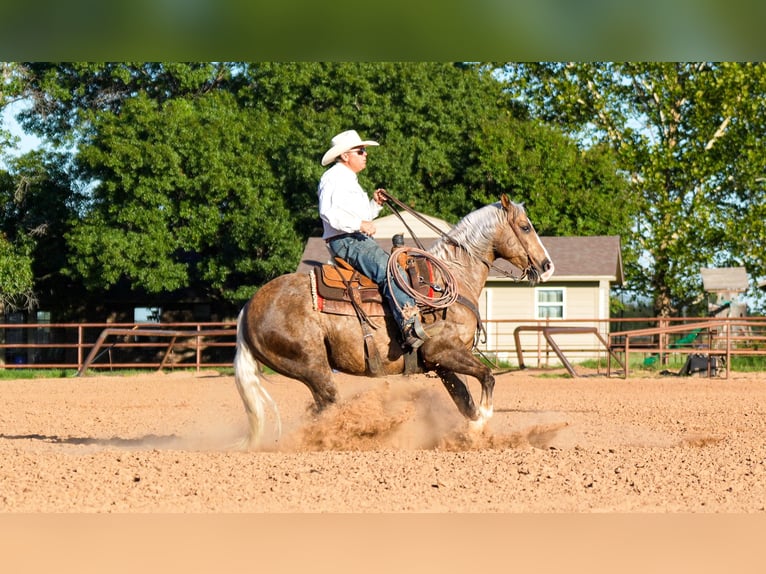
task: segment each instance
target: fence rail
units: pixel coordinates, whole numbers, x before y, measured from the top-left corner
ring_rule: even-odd
[[[86,369],[155,368],[194,368],[231,366],[234,352],[236,329],[236,322],[202,322],[198,323],[72,323],[0,324],[0,362],[3,369],[49,368],[74,369],[81,373]]]
[[[668,355],[677,354],[685,355],[698,354],[716,357],[723,362],[727,379],[730,374],[731,356],[766,356],[766,348],[763,348],[766,341],[766,320],[762,317],[734,317],[730,318],[702,318],[690,319],[683,322],[665,320],[659,320],[656,327],[614,332],[610,334],[610,348],[613,354],[623,354],[624,358],[623,377],[628,378],[631,353],[644,355],[648,359],[663,361]],[[607,365],[607,374],[611,374],[611,365]]]
[[[672,355],[711,354],[723,359],[730,368],[731,356],[766,356],[766,317],[752,316],[731,318],[701,317],[667,318],[652,317],[597,319],[521,321],[498,320],[485,322],[488,333],[487,340],[480,348],[497,366],[506,363],[545,368],[562,364],[567,368],[566,361],[575,364],[584,360],[597,360],[599,371],[602,363],[606,363],[605,374],[612,375],[614,361],[620,367],[621,375],[627,376],[630,368],[631,357],[643,357],[645,364],[664,365]],[[514,344],[514,333],[516,329],[526,333],[520,337],[518,346]],[[562,332],[552,341],[544,335],[558,331]]]
[[[732,319],[700,318],[666,319],[655,318],[552,320],[484,320],[487,337],[478,346],[479,352],[497,368],[513,365],[541,368],[596,359],[607,364],[607,375],[615,353],[623,357],[627,366],[630,356],[640,353],[661,359],[673,353],[689,353],[707,349],[719,355],[727,349],[726,360],[732,355],[766,355],[766,317],[747,317]],[[150,368],[155,369],[192,369],[230,367],[234,359],[236,324],[231,322],[164,323],[72,323],[0,324],[0,369],[52,368],[71,369],[81,373],[88,369]],[[549,335],[556,333],[555,342]]]

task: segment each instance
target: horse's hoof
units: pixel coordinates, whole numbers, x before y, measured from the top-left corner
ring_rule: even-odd
[[[249,437],[244,437],[240,439],[233,442],[229,445],[228,450],[239,451],[246,451],[253,450]]]
[[[486,423],[486,419],[480,416],[477,420],[469,420],[468,425],[469,431],[472,433],[480,433],[484,430]]]

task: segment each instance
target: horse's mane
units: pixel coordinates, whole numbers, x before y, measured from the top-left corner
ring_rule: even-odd
[[[442,259],[452,259],[455,243],[472,256],[482,256],[486,253],[493,238],[498,225],[504,221],[505,212],[500,203],[496,202],[485,206],[470,213],[457,223],[447,234],[447,238],[442,237],[432,247],[429,252]],[[524,209],[522,205],[514,203],[516,207]]]

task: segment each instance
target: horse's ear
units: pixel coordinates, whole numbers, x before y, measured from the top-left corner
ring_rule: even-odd
[[[504,208],[507,212],[511,210],[512,203],[507,194],[503,193],[501,196],[501,203]]]

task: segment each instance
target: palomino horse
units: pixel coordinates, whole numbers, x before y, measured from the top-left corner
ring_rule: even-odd
[[[524,276],[532,284],[547,281],[554,273],[554,265],[530,222],[522,205],[511,202],[504,193],[500,202],[483,207],[464,217],[448,234],[437,241],[428,252],[444,264],[455,277],[460,299],[439,314],[424,314],[424,323],[429,337],[420,348],[419,371],[437,373],[462,415],[480,425],[492,416],[494,379],[491,370],[475,357],[472,351],[479,322],[477,304],[494,259],[503,258],[524,271]],[[277,435],[281,431],[277,406],[262,384],[264,364],[285,376],[303,382],[311,391],[318,411],[337,401],[338,395],[333,379],[333,369],[352,375],[367,375],[363,338],[358,317],[327,314],[314,310],[309,274],[293,273],[278,277],[260,288],[243,308],[238,318],[235,361],[235,381],[248,417],[249,426],[248,447],[258,447],[264,436],[267,407],[271,409]],[[385,329],[379,327],[372,335],[382,357],[383,375],[404,373],[404,353],[398,341],[398,326],[387,316]],[[475,377],[481,384],[481,399],[477,410],[465,381],[464,375]]]

